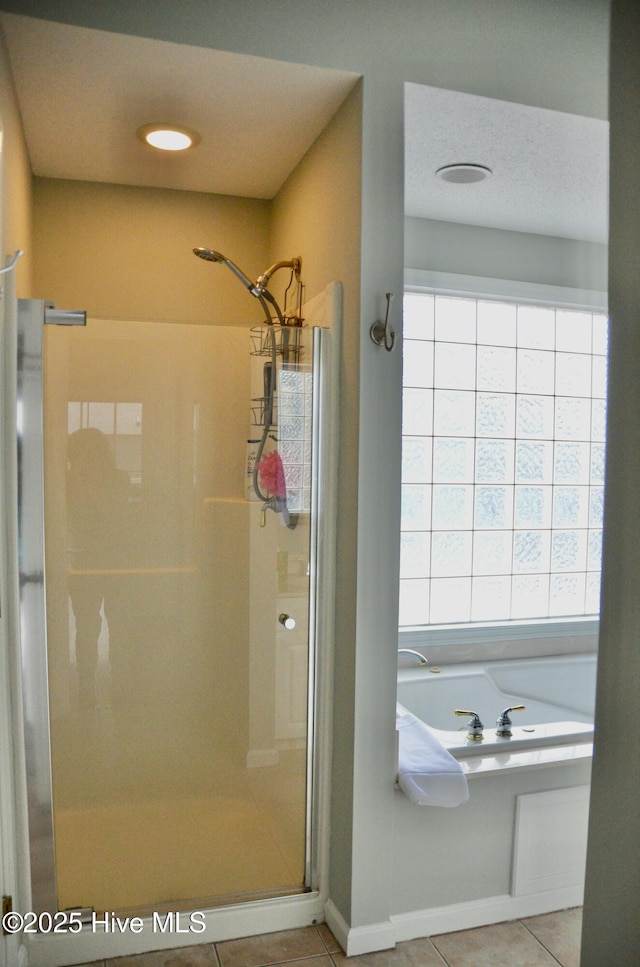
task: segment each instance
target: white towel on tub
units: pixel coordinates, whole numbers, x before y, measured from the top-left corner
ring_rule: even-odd
[[[447,807],[454,807],[468,801],[469,795],[467,780],[459,763],[444,747],[421,720],[398,704],[396,718],[396,726],[398,733],[398,785],[414,804]]]

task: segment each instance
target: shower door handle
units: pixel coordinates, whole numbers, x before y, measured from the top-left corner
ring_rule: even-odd
[[[295,619],[291,615],[284,613],[280,613],[278,620],[286,630],[293,630],[296,625]]]
[[[44,311],[44,324],[72,326],[86,326],[86,312],[82,310],[59,310],[50,305],[46,305]]]

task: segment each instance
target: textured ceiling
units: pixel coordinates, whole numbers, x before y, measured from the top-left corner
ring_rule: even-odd
[[[14,75],[33,171],[40,176],[173,188],[271,199],[358,80],[353,74],[49,22],[13,14],[0,14]],[[414,84],[406,84],[406,213],[412,216],[601,242],[607,238],[608,124],[604,121]],[[141,124],[167,120],[197,129],[202,143],[185,154],[161,155],[140,142],[134,134]],[[440,166],[465,162],[491,167],[494,175],[486,182],[462,185],[443,182],[433,175]]]
[[[605,121],[414,84],[405,85],[406,160],[405,209],[407,215],[606,243],[608,231],[608,125]],[[470,184],[451,184],[433,176],[438,167],[458,163],[476,163],[490,168],[494,174],[487,181]]]

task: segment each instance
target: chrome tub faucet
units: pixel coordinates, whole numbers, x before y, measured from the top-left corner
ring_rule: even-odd
[[[418,664],[423,665],[428,664],[428,660],[419,652],[413,649],[405,648],[400,648],[397,652],[398,656],[404,655],[411,656]]]

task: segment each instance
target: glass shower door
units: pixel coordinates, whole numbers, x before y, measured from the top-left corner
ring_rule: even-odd
[[[311,344],[295,359],[278,358],[278,414],[267,449],[277,449],[285,469],[289,526],[281,509],[253,499],[247,478],[255,389],[248,329],[91,320],[85,328],[45,327],[44,408],[46,590],[52,787],[58,907],[103,911],[184,909],[301,892],[309,888],[310,697],[313,666],[309,637]]]

